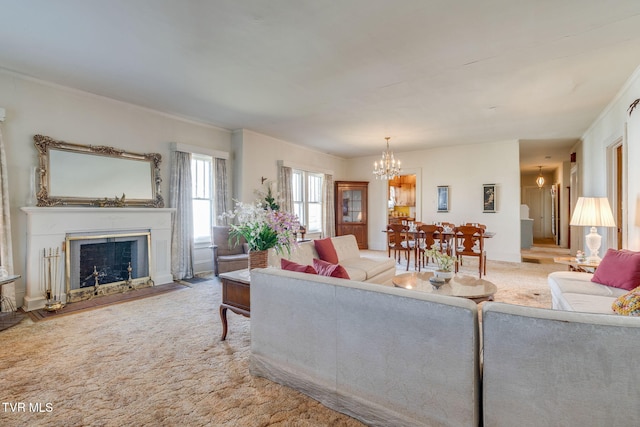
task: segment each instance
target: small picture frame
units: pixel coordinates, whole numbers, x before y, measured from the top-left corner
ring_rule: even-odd
[[[497,202],[496,185],[494,184],[483,184],[483,213],[495,213],[496,211]]]
[[[437,186],[437,212],[449,212],[449,186]]]

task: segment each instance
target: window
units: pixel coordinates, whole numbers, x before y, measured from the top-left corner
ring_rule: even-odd
[[[322,189],[323,175],[299,170],[292,170],[292,184],[294,213],[299,217],[300,223],[306,227],[308,233],[322,232]]]
[[[192,154],[191,166],[192,178],[193,221],[194,225],[194,242],[210,243],[213,212],[213,194],[212,190],[213,186],[212,161],[212,157],[198,154]]]

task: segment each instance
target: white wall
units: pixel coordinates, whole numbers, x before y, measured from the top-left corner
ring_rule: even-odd
[[[168,207],[169,169],[169,142],[179,142],[227,152],[231,150],[231,133],[225,130],[197,123],[83,92],[52,85],[0,71],[0,107],[6,108],[6,118],[2,128],[8,164],[14,262],[14,271],[18,274],[25,270],[25,247],[26,221],[24,215],[19,209],[27,204],[30,197],[30,172],[38,163],[38,155],[33,143],[33,135],[39,134],[74,143],[112,146],[134,152],[156,152],[162,154],[161,173],[162,179],[161,192]],[[25,285],[19,280],[16,285],[17,304],[21,306]]]
[[[627,200],[622,200],[626,210],[623,221],[627,232],[623,240],[623,247],[633,250],[640,250],[640,223],[636,220],[636,216],[640,209],[640,170],[637,166],[640,159],[640,105],[630,116],[627,111],[631,103],[640,96],[640,67],[633,74],[614,99],[587,131],[583,136],[582,152],[582,163],[579,170],[582,190],[581,196],[594,197],[608,196],[612,200],[610,192],[614,178],[611,171],[607,169],[607,149],[618,140],[622,139],[624,147],[625,167],[627,174],[623,190]],[[615,229],[609,229],[600,227],[598,232],[604,237],[600,255],[602,256],[607,247],[614,247],[614,241]],[[584,235],[587,231],[577,227],[573,227],[572,232]]]
[[[244,202],[250,202],[256,199],[255,190],[261,189],[261,178],[263,177],[274,182],[274,188],[278,178],[278,161],[284,161],[288,164],[306,170],[326,173],[332,171],[334,180],[344,179],[347,163],[345,159],[313,150],[249,130],[234,131],[233,142],[233,156],[235,163],[234,181],[238,184],[234,191],[233,197]]]
[[[496,232],[496,237],[487,240],[486,248],[488,259],[516,262],[520,262],[520,192],[519,141],[507,141],[473,145],[445,147],[404,153],[396,152],[395,156],[402,161],[403,171],[410,173],[419,170],[421,178],[417,188],[421,200],[416,209],[416,219],[424,222],[447,221],[458,224],[464,222],[475,222],[487,224],[487,230]],[[383,231],[387,221],[386,198],[387,181],[373,180],[372,165],[377,156],[349,160],[349,180],[362,180],[369,181],[369,249],[386,249],[386,240]],[[483,184],[497,184],[497,213],[483,213]],[[437,213],[436,187],[440,185],[449,185],[450,209],[448,213]]]

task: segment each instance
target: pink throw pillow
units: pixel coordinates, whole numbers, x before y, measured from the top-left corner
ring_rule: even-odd
[[[321,260],[314,258],[313,261],[315,269],[319,275],[328,276],[337,278],[350,279],[349,275],[344,267],[338,264],[334,264]]]
[[[328,262],[332,264],[338,264],[338,257],[334,246],[332,241],[330,237],[327,238],[314,240],[315,248],[321,260]]]
[[[316,270],[312,266],[308,265],[304,265],[293,262],[283,258],[281,260],[281,269],[286,270],[299,272],[311,274],[318,274]]]
[[[633,290],[640,285],[640,252],[635,252],[627,250],[622,250],[608,249],[604,257],[597,268],[591,280],[596,283],[627,290]]]

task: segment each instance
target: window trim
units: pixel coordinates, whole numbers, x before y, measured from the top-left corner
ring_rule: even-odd
[[[215,224],[215,189],[214,185],[215,175],[213,170],[214,166],[214,157],[207,154],[195,153],[191,153],[192,165],[192,181],[195,179],[193,167],[193,162],[200,160],[209,162],[209,198],[202,198],[198,197],[194,194],[191,195],[192,205],[192,211],[194,211],[194,201],[199,200],[209,200],[209,216],[210,228]],[[197,237],[194,230],[193,242],[196,247],[209,245],[212,243],[212,239],[210,230],[208,234]]]
[[[323,228],[322,219],[321,217],[320,222],[319,229],[309,229],[309,207],[311,204],[320,206],[320,211],[322,212],[324,203],[323,202],[322,185],[325,178],[323,173],[319,172],[304,170],[305,169],[292,168],[292,180],[297,175],[302,175],[302,201],[296,201],[294,196],[292,203],[295,211],[296,204],[301,204],[302,208],[303,218],[299,218],[301,224],[307,228],[307,233],[322,233]],[[310,177],[317,177],[320,179],[319,194],[319,202],[309,202],[310,184]]]

